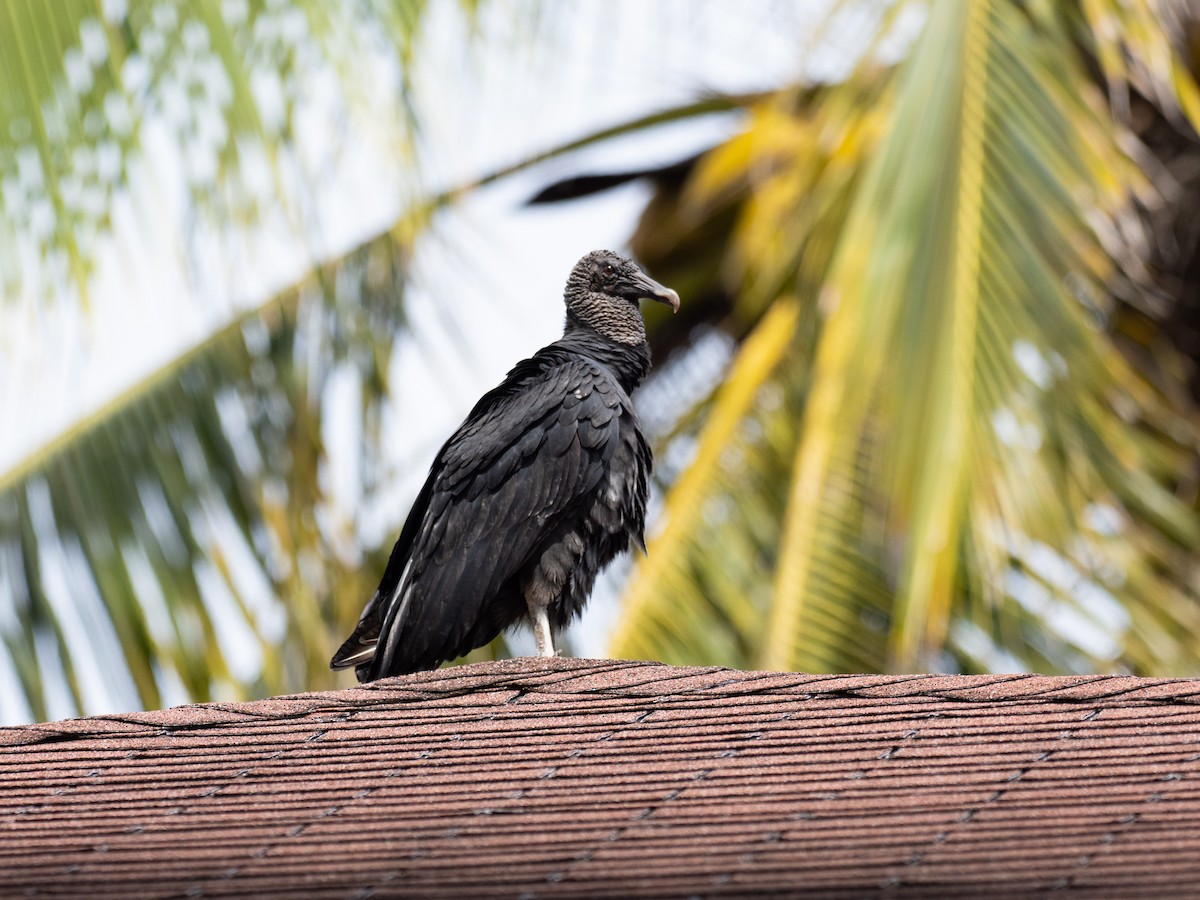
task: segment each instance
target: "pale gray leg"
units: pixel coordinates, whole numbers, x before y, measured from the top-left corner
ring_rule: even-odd
[[[572,568],[577,562],[583,550],[582,540],[575,533],[569,533],[558,543],[546,549],[536,565],[528,573],[522,585],[530,622],[533,628],[539,657],[552,657],[557,656],[553,643],[553,636],[548,616],[548,609],[562,593]]]
[[[553,637],[548,616],[548,608],[556,593],[555,588],[544,581],[535,570],[535,575],[524,584],[524,593],[530,622],[534,632],[538,657],[552,657],[556,655],[553,645]]]
[[[543,606],[530,606],[530,615],[537,647],[537,656],[542,657],[553,657],[557,655],[553,645],[553,636],[549,622],[547,608]]]

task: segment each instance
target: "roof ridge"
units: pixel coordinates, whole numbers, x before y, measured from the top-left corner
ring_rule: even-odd
[[[93,738],[188,732],[258,721],[288,721],[328,714],[330,723],[343,720],[356,709],[453,698],[472,694],[509,692],[508,704],[530,694],[660,698],[706,696],[727,698],[774,695],[889,700],[931,699],[962,703],[1010,704],[1034,702],[1098,706],[1123,705],[1200,705],[1200,679],[1160,679],[1121,675],[1044,676],[1024,673],[1000,675],[845,675],[767,672],[716,667],[684,667],[644,661],[520,658],[474,664],[386,679],[344,690],[302,693],[246,702],[189,704],[160,710],[91,716],[0,729],[0,747],[37,745]]]
[[[67,721],[0,732],[0,741],[59,741],[0,749],[0,895],[191,896],[440,896],[572,898],[813,895],[847,897],[1039,896],[1063,890],[1089,900],[1187,895],[1200,877],[1200,761],[1200,683],[1110,676],[840,676],[661,666],[637,662],[527,659],[456,668],[334,692]]]

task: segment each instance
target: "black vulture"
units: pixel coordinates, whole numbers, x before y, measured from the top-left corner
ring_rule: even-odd
[[[634,540],[641,547],[652,457],[629,396],[651,366],[639,299],[654,299],[679,310],[679,295],[648,277],[634,262],[612,251],[592,251],[575,264],[565,287],[566,323],[562,337],[515,366],[500,385],[483,396],[438,453],[394,547],[378,589],[367,604],[353,633],[332,658],[332,668],[354,667],[360,681],[430,669],[485,644],[526,615],[533,627],[539,656],[554,656],[553,635],[581,612],[599,571]]]

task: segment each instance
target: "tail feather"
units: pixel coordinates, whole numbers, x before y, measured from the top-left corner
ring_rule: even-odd
[[[366,665],[373,659],[379,639],[381,624],[379,613],[378,594],[368,605],[352,634],[339,648],[331,660],[330,667],[335,670]]]
[[[330,668],[336,670],[359,666],[367,663],[375,656],[377,640],[363,641],[355,634],[341,646],[330,662]]]

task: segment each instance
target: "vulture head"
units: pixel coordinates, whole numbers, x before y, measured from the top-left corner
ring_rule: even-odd
[[[565,295],[568,317],[619,343],[639,344],[645,341],[645,331],[638,304],[641,299],[649,299],[664,303],[677,312],[681,303],[677,293],[650,278],[631,260],[613,251],[597,250],[587,254],[576,264],[567,281]]]

